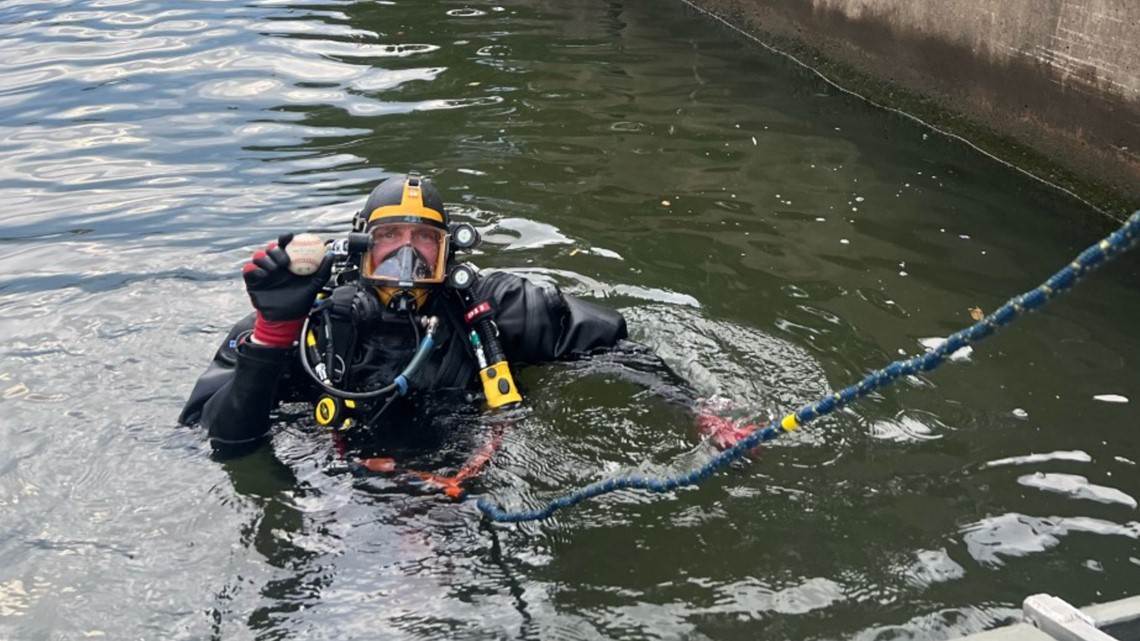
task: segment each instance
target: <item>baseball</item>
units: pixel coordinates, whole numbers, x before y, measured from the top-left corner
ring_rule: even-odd
[[[319,268],[326,254],[326,248],[324,242],[318,235],[311,233],[297,234],[293,239],[284,249],[291,260],[287,269],[294,274],[301,276],[311,275]]]

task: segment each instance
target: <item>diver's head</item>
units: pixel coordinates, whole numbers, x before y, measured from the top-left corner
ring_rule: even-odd
[[[370,235],[370,250],[361,257],[361,284],[374,288],[382,304],[391,307],[418,309],[424,305],[431,290],[441,286],[447,275],[449,214],[445,211],[440,193],[416,172],[410,172],[405,176],[390,178],[379,184],[370,194],[363,208],[354,220],[354,228]]]

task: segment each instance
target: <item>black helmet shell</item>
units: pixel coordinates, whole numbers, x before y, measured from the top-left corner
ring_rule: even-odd
[[[406,185],[411,181],[418,182],[422,200],[423,206],[439,213],[443,220],[444,228],[450,228],[450,217],[444,206],[442,196],[430,181],[421,177],[418,172],[410,171],[407,175],[390,177],[378,184],[369,195],[362,208],[353,219],[353,230],[358,231],[364,231],[371,214],[378,208],[401,204]]]

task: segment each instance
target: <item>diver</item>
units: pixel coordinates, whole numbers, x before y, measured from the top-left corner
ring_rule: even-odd
[[[255,255],[242,271],[254,312],[234,326],[197,382],[178,420],[181,424],[202,423],[213,447],[222,456],[240,455],[263,444],[271,433],[271,414],[281,402],[301,401],[314,404],[316,422],[336,433],[351,433],[405,420],[423,398],[459,398],[494,409],[517,405],[522,399],[511,372],[513,365],[577,359],[622,349],[672,381],[675,396],[691,407],[695,396],[651,350],[627,340],[627,326],[621,313],[505,272],[481,273],[468,263],[456,261],[456,253],[474,248],[480,238],[473,226],[452,222],[438,190],[416,171],[380,182],[355,216],[349,238],[334,243],[314,273],[300,276],[291,271],[288,247],[295,237],[287,233]],[[698,412],[699,430],[739,428],[715,415]]]

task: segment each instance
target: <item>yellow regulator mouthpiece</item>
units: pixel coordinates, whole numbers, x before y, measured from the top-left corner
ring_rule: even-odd
[[[351,399],[339,399],[325,394],[318,401],[314,409],[316,420],[320,425],[343,431],[351,428],[354,424],[352,414],[356,407],[355,401]]]

